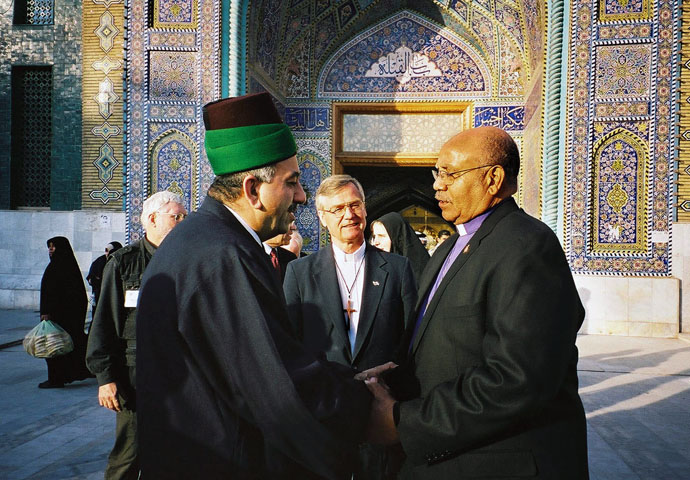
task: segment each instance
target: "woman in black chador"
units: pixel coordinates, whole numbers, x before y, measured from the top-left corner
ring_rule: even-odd
[[[373,245],[382,250],[404,256],[409,259],[416,281],[418,282],[424,269],[430,258],[429,254],[420,241],[414,230],[404,218],[398,212],[389,212],[371,223],[372,241]]]
[[[84,332],[84,328],[87,306],[87,297],[85,287],[79,267],[68,239],[64,237],[53,237],[47,241],[50,262],[45,271],[41,283],[40,308],[41,320],[50,320],[60,326],[69,333],[74,344],[74,350],[68,354],[46,359],[48,367],[48,380],[39,384],[39,388],[62,388],[64,384],[77,380],[82,380],[90,376],[85,364],[86,336]]]

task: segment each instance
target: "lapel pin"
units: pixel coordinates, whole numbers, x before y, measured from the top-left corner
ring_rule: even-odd
[[[372,281],[372,284],[375,286],[379,286],[379,282],[377,281]]]
[[[463,250],[463,251],[461,252],[466,253],[469,251],[469,243]]]

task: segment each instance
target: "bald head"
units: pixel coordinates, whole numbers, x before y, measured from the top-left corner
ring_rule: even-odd
[[[517,191],[517,180],[520,164],[518,147],[510,135],[501,129],[489,126],[484,126],[463,131],[451,138],[442,148],[448,150],[451,155],[475,155],[476,165],[501,165],[505,173],[504,186],[507,194],[511,195]]]

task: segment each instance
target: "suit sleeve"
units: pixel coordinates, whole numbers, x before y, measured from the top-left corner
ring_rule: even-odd
[[[414,310],[417,298],[417,286],[410,262],[406,258],[405,261],[402,278],[401,294],[404,306],[405,324],[405,328],[406,330],[411,327],[415,319],[414,316],[415,312]]]
[[[113,257],[106,265],[103,272],[100,300],[97,305],[90,332],[87,347],[86,360],[87,366],[92,373],[96,375],[99,385],[103,385],[115,381],[118,373],[125,366],[125,345],[117,332],[122,332],[122,327],[126,315],[123,289],[118,261]]]
[[[459,451],[478,447],[506,434],[523,422],[536,417],[545,406],[554,400],[562,386],[568,370],[576,360],[575,337],[584,313],[565,258],[555,236],[529,236],[529,241],[517,242],[500,252],[500,261],[493,263],[495,271],[489,272],[483,293],[485,305],[485,331],[481,347],[482,363],[460,371],[458,377],[435,386],[423,397],[400,403],[399,433],[404,450],[414,464],[424,463],[428,452]],[[452,319],[453,314],[446,302],[443,314]],[[452,291],[446,290],[445,295],[453,295]]]
[[[283,286],[288,316],[291,328],[296,337],[299,341],[303,341],[303,335],[302,300],[296,273],[293,262],[287,265]]]

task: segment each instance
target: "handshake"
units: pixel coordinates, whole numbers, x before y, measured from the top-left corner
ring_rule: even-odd
[[[354,376],[355,380],[363,381],[374,397],[371,407],[369,420],[366,431],[366,440],[372,444],[389,445],[399,443],[398,432],[394,421],[393,410],[396,400],[393,396],[390,389],[383,379],[381,374],[399,366],[393,362],[389,362],[359,373]]]

